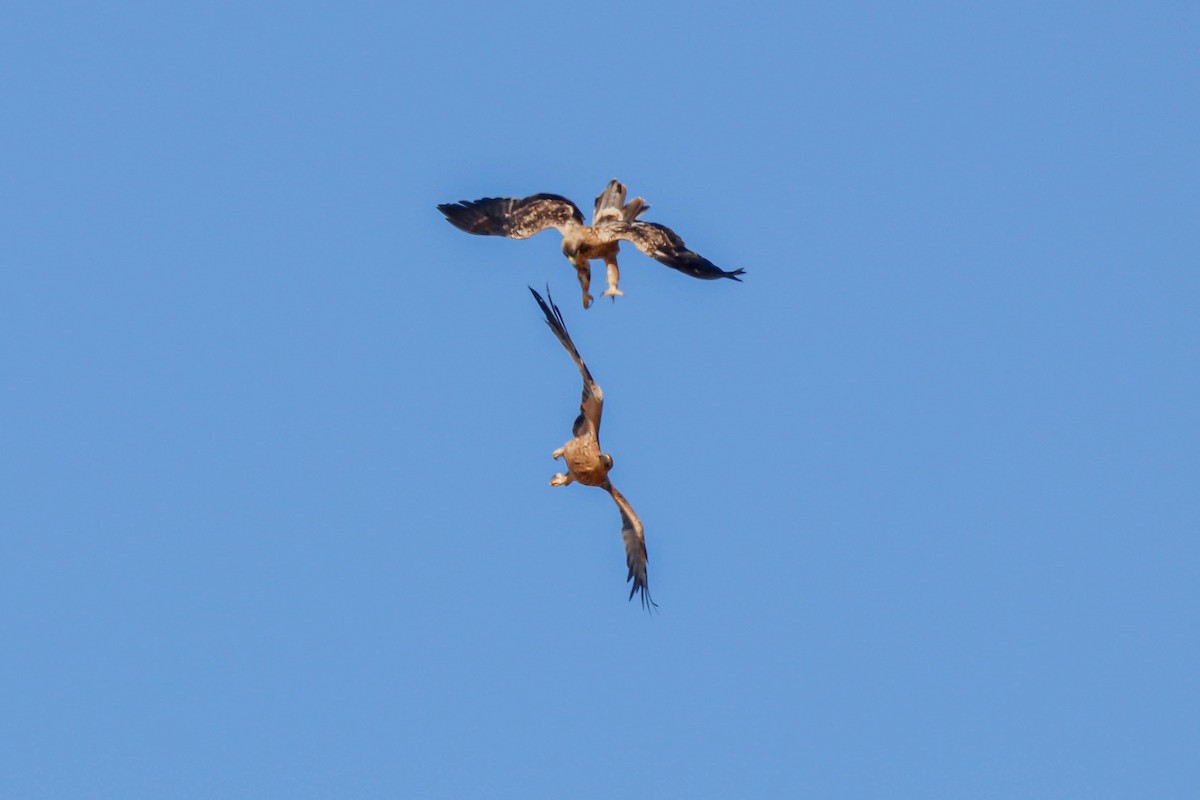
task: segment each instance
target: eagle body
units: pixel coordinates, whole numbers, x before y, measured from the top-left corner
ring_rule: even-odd
[[[602,260],[606,262],[614,260],[619,251],[619,242],[615,240],[611,241],[602,241],[592,227],[583,226],[564,235],[562,250],[569,260],[579,261]]]
[[[651,207],[639,196],[626,203],[626,187],[614,178],[595,200],[592,225],[585,224],[582,212],[569,200],[561,195],[542,193],[523,198],[490,198],[439,205],[439,209],[451,224],[468,233],[524,239],[547,229],[557,229],[563,237],[562,251],[577,272],[585,310],[594,300],[589,291],[591,276],[591,261],[603,261],[606,267],[607,289],[604,296],[620,297],[618,255],[620,241],[629,241],[645,254],[666,265],[693,277],[703,279],[728,278],[739,282],[744,269],[725,271],[686,247],[682,238],[664,225],[640,221],[639,217]]]
[[[563,445],[563,459],[567,467],[567,473],[573,480],[585,485],[603,487],[608,481],[609,465],[611,461],[604,459],[597,436],[589,431],[583,435],[575,437]]]

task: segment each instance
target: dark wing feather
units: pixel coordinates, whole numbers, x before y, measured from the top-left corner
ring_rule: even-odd
[[[631,242],[647,255],[668,266],[697,278],[704,279],[728,278],[740,281],[739,275],[744,274],[744,270],[725,271],[686,247],[682,239],[670,229],[658,223],[639,222],[607,224],[603,228],[602,235],[608,239],[623,239]]]
[[[583,386],[580,410],[582,418],[591,423],[594,433],[598,436],[603,406],[603,392],[594,380],[576,348],[568,333],[559,308],[554,304],[547,287],[547,301],[543,299],[536,291],[529,287],[531,292],[544,314],[548,325],[575,362],[579,369],[583,379]],[[578,419],[573,434],[577,436],[581,435]]]
[[[627,557],[628,575],[627,582],[633,582],[629,597],[630,601],[635,593],[639,594],[643,608],[649,610],[658,606],[651,598],[648,586],[647,569],[648,558],[644,540],[644,530],[640,520],[624,496],[610,483],[606,483],[604,488],[608,490],[619,508],[622,519],[622,533]]]
[[[442,212],[450,223],[461,230],[472,234],[504,236],[516,239],[524,239],[549,228],[562,229],[584,224],[582,213],[570,200],[555,194],[538,194],[525,198],[484,198],[480,200],[438,205],[438,210]]]

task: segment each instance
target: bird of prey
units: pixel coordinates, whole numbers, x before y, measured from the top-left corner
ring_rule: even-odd
[[[570,200],[559,195],[542,193],[523,198],[491,198],[438,205],[439,209],[450,223],[467,233],[524,239],[549,228],[557,229],[563,236],[562,251],[575,269],[582,289],[584,309],[591,305],[593,298],[589,291],[592,260],[603,260],[607,268],[607,289],[603,296],[620,296],[617,257],[620,240],[630,241],[645,254],[670,267],[700,279],[728,278],[739,282],[743,269],[725,271],[686,247],[683,240],[672,230],[658,223],[638,221],[638,217],[650,207],[640,196],[625,204],[626,187],[614,178],[596,199],[592,224],[585,226],[583,214]]]
[[[573,438],[551,453],[554,459],[564,458],[567,469],[566,473],[557,473],[550,481],[550,486],[563,486],[576,481],[584,485],[601,487],[612,496],[621,514],[622,530],[628,569],[627,582],[632,581],[629,600],[637,593],[644,608],[648,610],[658,605],[651,600],[647,578],[647,554],[642,523],[627,500],[610,482],[608,475],[614,464],[613,456],[602,452],[598,437],[604,400],[601,388],[594,380],[567,332],[561,313],[548,292],[546,301],[530,286],[531,292],[545,316],[547,324],[575,362],[583,378],[583,385],[580,412],[573,425]]]

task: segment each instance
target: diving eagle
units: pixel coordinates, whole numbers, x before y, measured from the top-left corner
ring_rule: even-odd
[[[467,233],[524,239],[549,228],[556,228],[563,236],[562,251],[576,270],[582,290],[584,309],[591,305],[593,298],[589,291],[591,275],[590,260],[603,260],[607,268],[607,289],[603,296],[620,296],[617,257],[620,239],[631,242],[645,254],[672,268],[700,279],[728,278],[739,281],[744,270],[725,271],[686,247],[679,235],[663,225],[636,220],[650,207],[640,196],[625,204],[626,187],[614,178],[596,199],[592,224],[585,226],[583,214],[571,201],[559,195],[542,193],[523,198],[491,198],[438,205],[439,209],[450,223]]]
[[[627,582],[632,581],[629,600],[638,592],[643,608],[649,610],[658,605],[651,600],[647,578],[647,554],[642,523],[626,499],[610,482],[608,475],[614,464],[612,456],[601,451],[598,435],[603,407],[603,394],[599,385],[595,382],[567,332],[560,310],[553,302],[547,289],[547,301],[530,287],[531,292],[544,314],[548,325],[578,366],[583,379],[580,413],[573,425],[573,438],[552,453],[554,459],[564,458],[568,472],[555,474],[550,481],[550,486],[564,486],[574,481],[606,490],[616,502],[622,518],[622,534],[627,557],[628,575]]]

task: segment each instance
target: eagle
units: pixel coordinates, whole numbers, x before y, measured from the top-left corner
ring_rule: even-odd
[[[607,290],[602,294],[614,298],[620,295],[617,256],[620,240],[630,241],[645,254],[670,267],[700,279],[728,278],[740,282],[744,269],[725,271],[686,247],[683,239],[665,225],[637,220],[650,206],[639,196],[625,203],[626,187],[614,178],[596,199],[591,226],[585,225],[583,214],[570,200],[559,195],[543,193],[523,198],[487,198],[438,205],[438,209],[454,227],[472,234],[503,236],[515,239],[524,239],[549,228],[557,229],[563,237],[562,251],[576,271],[582,290],[584,309],[594,301],[589,291],[592,260],[603,260],[607,268]]]
[[[573,359],[583,377],[583,385],[580,412],[572,427],[573,438],[551,453],[554,459],[564,458],[567,472],[555,474],[550,481],[551,486],[563,486],[576,481],[584,485],[600,487],[610,494],[620,511],[628,571],[627,582],[632,582],[629,599],[638,594],[646,611],[657,607],[650,596],[647,577],[647,554],[642,523],[627,500],[612,484],[608,476],[615,463],[611,454],[602,452],[598,437],[604,399],[602,390],[593,378],[570,337],[560,311],[553,301],[548,288],[546,301],[530,286],[531,292],[545,316],[546,323]]]

